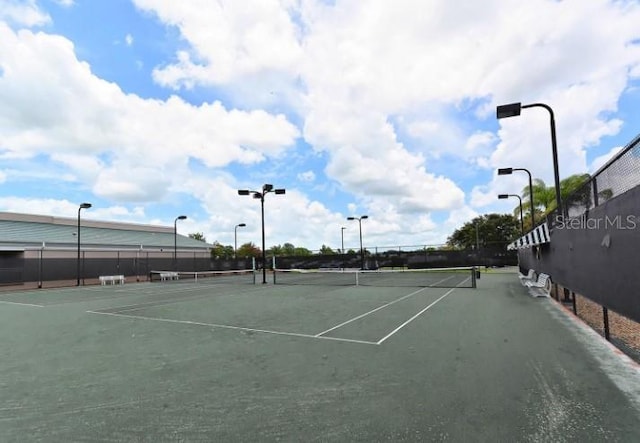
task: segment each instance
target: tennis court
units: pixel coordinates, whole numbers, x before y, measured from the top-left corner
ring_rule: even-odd
[[[1,368],[0,440],[7,441],[474,441],[547,441],[640,440],[640,371],[574,320],[552,300],[529,298],[513,273],[484,274],[474,289],[458,282],[449,287],[391,285],[281,284],[252,284],[245,275],[158,281],[132,284],[0,293]]]

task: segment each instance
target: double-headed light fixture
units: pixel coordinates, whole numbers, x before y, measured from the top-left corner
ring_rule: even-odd
[[[365,269],[364,251],[363,247],[362,234],[362,220],[367,219],[369,215],[363,215],[360,217],[347,217],[347,220],[358,220],[359,224],[360,247],[361,257],[361,269]]]
[[[263,284],[266,284],[266,261],[265,238],[264,209],[264,199],[266,194],[271,193],[281,195],[286,193],[286,189],[274,189],[272,184],[263,184],[262,191],[242,190],[238,190],[238,195],[246,196],[252,194],[254,199],[259,199],[261,202],[261,210],[262,232],[262,258],[263,280]]]

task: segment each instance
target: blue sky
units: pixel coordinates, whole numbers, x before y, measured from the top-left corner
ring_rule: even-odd
[[[246,223],[237,241],[260,243],[260,202],[236,195],[238,189],[259,190],[266,182],[287,189],[286,195],[268,194],[265,203],[267,246],[288,242],[311,249],[340,246],[343,225],[345,246],[358,248],[358,228],[345,217],[369,215],[362,228],[365,247],[441,245],[455,229],[479,214],[512,211],[515,201],[497,201],[498,193],[519,193],[527,183],[527,174],[497,177],[497,167],[524,167],[551,185],[553,181],[548,115],[538,109],[525,110],[519,118],[496,121],[495,105],[513,102],[543,102],[555,109],[561,177],[594,171],[640,131],[637,117],[640,69],[640,4],[636,1],[570,0],[492,1],[456,3],[443,0],[335,0],[231,0],[188,2],[161,0],[0,0],[0,211],[75,217],[79,203],[89,201],[94,206],[82,214],[88,218],[170,226],[179,214],[189,218],[178,223],[180,233],[203,232],[208,241],[232,244],[235,224]]]

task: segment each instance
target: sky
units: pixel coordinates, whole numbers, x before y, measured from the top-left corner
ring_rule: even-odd
[[[76,218],[80,202],[92,202],[82,218],[170,226],[180,214],[188,217],[176,223],[179,234],[203,233],[207,241],[227,244],[252,242],[261,246],[261,201],[237,194],[239,189],[260,191],[264,183],[286,189],[286,195],[266,194],[264,201],[266,247],[288,243],[316,251],[323,245],[358,249],[361,224],[364,247],[394,248],[443,244],[453,231],[480,214],[513,212],[518,199],[497,200],[497,193],[520,194],[528,184],[528,175],[497,176],[497,167],[525,168],[549,185],[554,184],[549,115],[543,108],[524,109],[519,117],[496,120],[496,105],[515,102],[548,104],[555,113],[560,177],[594,172],[640,132],[638,113],[640,91],[640,2],[636,0],[485,0],[481,1],[407,0],[0,0],[0,211]],[[367,215],[362,222],[346,220]]]

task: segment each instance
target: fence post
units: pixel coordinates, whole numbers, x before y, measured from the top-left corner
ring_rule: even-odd
[[[607,307],[603,306],[603,310],[604,330],[604,336],[607,341],[610,341],[610,333],[609,326],[608,311]]]

